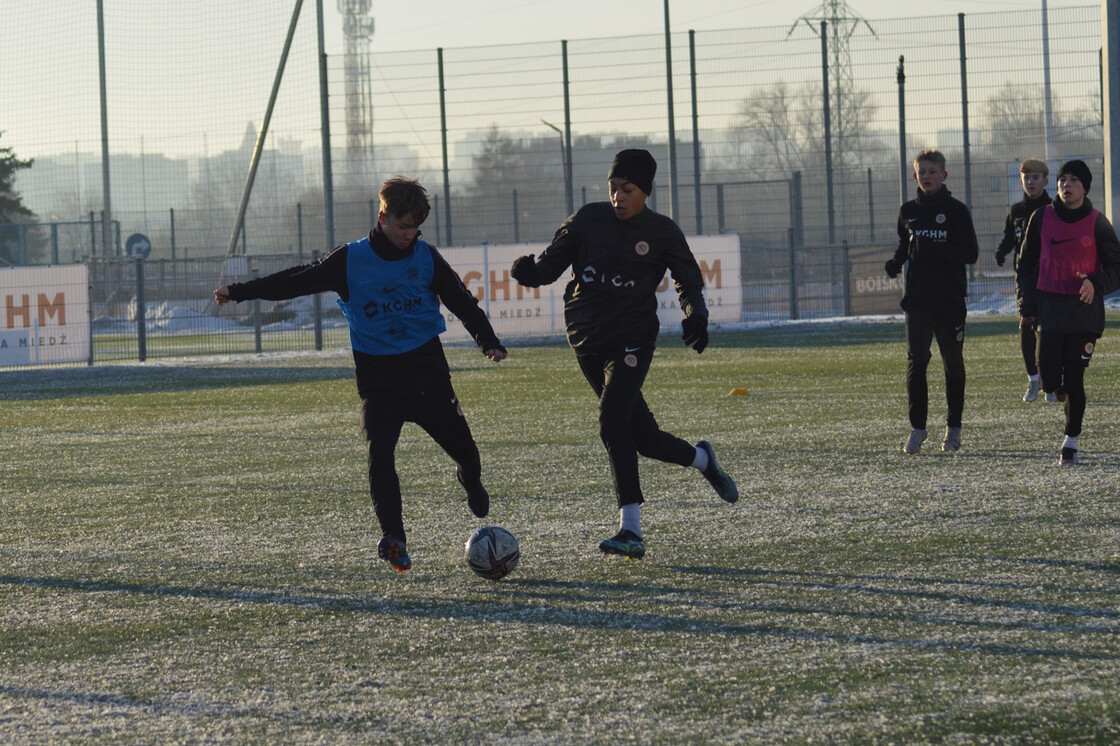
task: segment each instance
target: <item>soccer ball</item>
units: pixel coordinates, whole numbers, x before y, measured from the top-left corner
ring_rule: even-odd
[[[498,526],[488,526],[476,530],[466,542],[465,549],[467,564],[475,573],[486,579],[497,580],[507,575],[517,566],[520,554],[519,546],[515,537],[507,530]]]

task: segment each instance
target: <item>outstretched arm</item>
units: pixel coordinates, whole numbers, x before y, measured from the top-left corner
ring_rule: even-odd
[[[345,300],[349,297],[346,274],[346,246],[341,246],[318,261],[285,269],[267,276],[240,283],[224,284],[213,291],[215,301],[221,306],[231,301],[238,302],[251,299],[282,300],[321,292],[334,291]]]

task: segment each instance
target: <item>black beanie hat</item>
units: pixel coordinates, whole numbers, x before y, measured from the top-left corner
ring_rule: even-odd
[[[1089,168],[1085,162],[1081,160],[1072,160],[1063,163],[1059,170],[1058,177],[1060,179],[1062,175],[1069,174],[1076,176],[1085,188],[1086,195],[1089,192],[1092,181],[1092,174]]]
[[[612,163],[607,178],[620,178],[632,183],[640,189],[647,195],[651,194],[657,166],[656,161],[649,152],[643,149],[627,149],[619,152],[615,157]]]

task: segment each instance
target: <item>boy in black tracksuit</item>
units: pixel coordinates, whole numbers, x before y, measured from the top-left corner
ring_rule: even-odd
[[[965,372],[963,349],[968,283],[965,265],[976,263],[978,256],[978,243],[968,207],[953,197],[943,183],[947,176],[944,155],[935,150],[924,150],[914,160],[915,181],[918,185],[916,198],[900,206],[898,222],[899,243],[894,256],[884,264],[888,276],[895,278],[906,266],[905,291],[900,305],[905,312],[908,349],[907,387],[911,433],[903,447],[905,454],[917,454],[927,437],[928,396],[927,367],[931,358],[930,345],[936,336],[946,378],[947,428],[942,447],[944,451],[958,451],[961,441],[961,424],[965,394]]]
[[[1084,375],[1105,325],[1103,297],[1120,287],[1120,243],[1110,221],[1095,209],[1086,196],[1091,186],[1092,174],[1084,161],[1072,160],[1062,165],[1057,182],[1058,198],[1050,205],[1035,211],[1030,218],[1021,248],[1017,283],[1019,311],[1022,318],[1036,323],[1038,330],[1038,356],[1042,388],[1064,403],[1066,420],[1065,435],[1059,454],[1059,465],[1070,466],[1078,462],[1078,442],[1086,406]]]
[[[610,168],[608,186],[612,202],[587,204],[562,224],[538,260],[531,255],[516,259],[510,273],[523,286],[536,287],[553,282],[567,269],[573,274],[564,292],[567,337],[583,374],[599,398],[599,432],[609,456],[620,513],[620,531],[599,545],[602,552],[640,559],[646,550],[640,527],[640,505],[644,501],[638,474],[638,454],[665,462],[698,468],[726,502],[738,500],[737,486],[716,461],[711,445],[703,440],[695,446],[660,429],[640,392],[651,363],[659,328],[655,291],[668,270],[674,279],[683,313],[684,342],[700,353],[708,343],[707,316],[701,271],[679,227],[670,219],[647,208],[645,202],[651,190],[657,163],[647,151],[630,149],[618,153]]]
[[[334,290],[349,326],[361,409],[361,426],[368,448],[369,490],[383,534],[377,553],[400,573],[411,568],[403,522],[400,484],[395,467],[395,450],[404,422],[414,422],[426,431],[456,463],[456,477],[466,491],[469,509],[480,519],[489,513],[489,496],[482,483],[479,452],[451,384],[450,371],[438,335],[447,328],[440,312],[440,301],[461,320],[485,356],[498,363],[507,355],[483,310],[439,252],[420,237],[419,228],[431,209],[424,188],[415,180],[395,176],[381,188],[378,223],[365,238],[338,247],[319,262],[290,268],[252,281],[222,286],[213,291],[217,304],[254,299],[280,300]]]
[[[1048,167],[1044,160],[1031,158],[1023,161],[1020,167],[1020,179],[1024,194],[1021,201],[1011,206],[1005,221],[1003,236],[994,253],[996,264],[1002,267],[1008,255],[1013,253],[1015,270],[1018,274],[1020,244],[1025,233],[1028,219],[1035,210],[1050,203],[1050,197],[1045,189],[1048,175]],[[1034,322],[1019,318],[1019,335],[1021,352],[1028,377],[1028,387],[1023,397],[1024,402],[1034,402],[1038,397],[1040,388],[1036,352],[1037,343]],[[1047,399],[1052,400],[1053,394],[1048,394]]]

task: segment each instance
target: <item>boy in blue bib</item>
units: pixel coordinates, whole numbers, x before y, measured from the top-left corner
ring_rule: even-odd
[[[404,422],[414,422],[426,431],[455,462],[457,479],[465,488],[469,509],[480,519],[489,513],[489,495],[482,483],[480,454],[451,383],[449,367],[438,336],[446,329],[439,303],[459,318],[486,357],[498,363],[507,356],[484,311],[437,249],[422,239],[419,229],[431,210],[426,191],[417,180],[395,177],[385,183],[379,193],[380,205],[377,224],[365,238],[340,246],[316,263],[293,267],[259,279],[218,287],[213,293],[218,304],[254,299],[279,300],[334,290],[349,326],[361,407],[362,430],[368,449],[369,490],[383,534],[378,547],[379,556],[401,573],[411,567],[403,521],[402,497],[395,465],[395,450]]]

